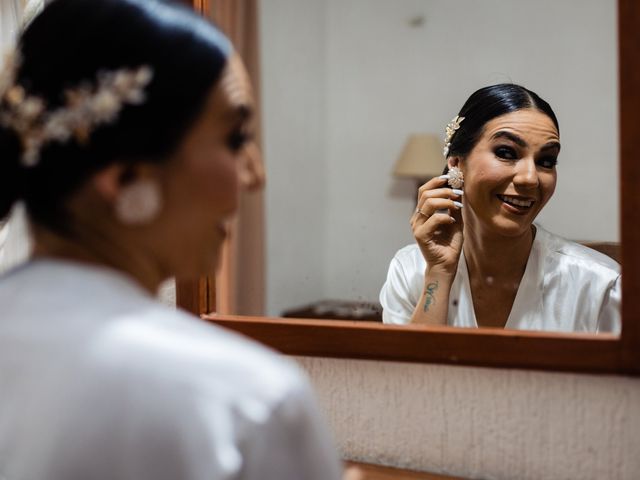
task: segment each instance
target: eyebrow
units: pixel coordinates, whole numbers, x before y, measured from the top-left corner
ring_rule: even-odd
[[[231,107],[228,112],[227,115],[229,118],[235,121],[243,121],[247,120],[251,118],[253,114],[253,109],[250,105],[246,104],[240,104]]]
[[[519,146],[523,148],[528,147],[528,144],[520,137],[512,133],[505,131],[498,131],[493,135],[491,139],[495,139],[504,137],[510,140]]]
[[[498,131],[492,136],[492,140],[499,138],[506,138],[523,148],[529,147],[526,141],[520,137],[510,132],[506,131]],[[558,141],[551,141],[542,146],[539,150],[547,150],[556,148],[560,151],[561,146]]]
[[[555,149],[559,150],[562,148],[561,147],[560,143],[556,141],[551,141],[553,142],[549,142],[541,147],[540,150],[542,151],[546,150]]]

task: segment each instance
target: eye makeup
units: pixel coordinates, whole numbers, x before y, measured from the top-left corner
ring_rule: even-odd
[[[242,128],[237,128],[230,133],[227,138],[227,145],[233,152],[237,152],[241,150],[254,136]]]

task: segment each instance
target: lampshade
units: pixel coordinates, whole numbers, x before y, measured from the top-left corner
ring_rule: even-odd
[[[393,171],[394,176],[421,179],[431,178],[441,174],[446,164],[443,154],[443,143],[437,135],[433,134],[411,134],[405,144],[402,153],[396,162]]]

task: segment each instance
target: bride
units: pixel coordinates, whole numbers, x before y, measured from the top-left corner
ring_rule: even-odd
[[[560,148],[558,121],[550,105],[532,91],[515,84],[501,84],[483,88],[473,93],[446,129],[445,150],[447,170],[443,176],[430,180],[420,188],[416,210],[410,221],[416,243],[399,250],[391,261],[386,281],[380,293],[384,322],[399,324],[413,323],[465,327],[487,327],[574,332],[620,332],[621,277],[619,265],[605,255],[555,235],[534,224],[535,219],[554,193],[557,176],[556,166]]]

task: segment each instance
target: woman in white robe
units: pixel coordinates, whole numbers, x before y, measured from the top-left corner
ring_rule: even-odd
[[[557,178],[556,165],[560,149],[558,121],[551,107],[534,92],[513,84],[500,84],[477,90],[467,101],[456,118],[447,127],[445,153],[448,168],[443,176],[431,180],[420,187],[417,208],[410,221],[417,242],[398,251],[391,262],[387,278],[380,294],[384,322],[394,324],[417,323],[463,327],[487,327],[574,332],[620,332],[621,277],[619,265],[607,256],[552,234],[532,222],[554,193]]]
[[[292,362],[244,338],[158,303],[153,296],[161,282],[171,276],[193,278],[215,268],[228,221],[236,210],[239,190],[262,183],[250,164],[253,100],[245,70],[225,37],[208,22],[176,3],[150,0],[57,0],[50,3],[21,36],[13,62],[7,62],[0,77],[0,217],[5,217],[15,202],[24,201],[35,241],[32,259],[3,275],[0,279],[0,474],[1,480],[167,479],[325,480],[341,478],[341,467],[305,377]]]

